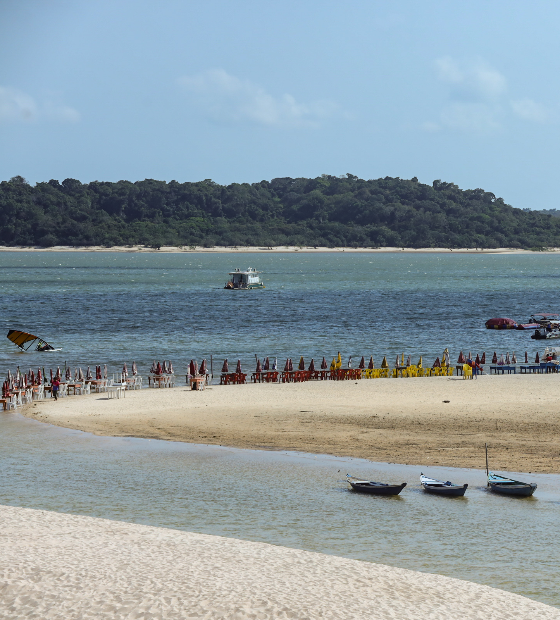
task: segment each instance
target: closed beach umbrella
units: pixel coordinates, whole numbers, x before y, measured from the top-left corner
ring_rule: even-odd
[[[315,368],[314,359],[312,358],[308,369],[310,373],[311,372],[315,372]]]
[[[203,360],[200,367],[199,374],[202,375],[206,375],[207,373],[207,366],[206,359],[203,359]],[[168,368],[169,373],[171,373],[171,372],[170,368],[171,364],[169,361]]]
[[[404,366],[404,351],[401,355],[401,359],[400,364],[402,366]]]
[[[198,376],[200,374],[199,371],[198,364],[195,360],[194,367],[194,376]]]
[[[134,360],[132,363],[132,375],[135,376],[137,375],[137,366]],[[106,364],[105,367],[106,369]]]
[[[470,351],[469,352],[469,359],[473,360],[472,359],[472,355]]]
[[[462,364],[466,363],[466,359],[462,351],[461,351],[458,358],[458,364]]]
[[[496,364],[498,360],[497,355],[497,354],[495,351],[492,358],[492,364]]]
[[[407,358],[406,365],[406,367],[410,367],[411,365],[411,357],[410,354]]]
[[[525,355],[525,364],[528,364],[528,353],[526,350]]]
[[[382,361],[381,368],[385,368],[383,369],[389,368],[388,362],[387,361],[386,356],[384,356]]]
[[[71,368],[68,366],[66,369],[65,377],[68,381],[71,380],[72,377]]]
[[[276,357],[275,356],[275,360],[272,366],[272,370],[275,371],[278,369],[278,362]]]
[[[61,378],[61,374],[60,367],[58,367],[57,366],[56,377],[59,381]],[[18,370],[19,372],[19,367]]]
[[[483,352],[481,360],[481,365],[487,364],[486,363],[486,359],[485,352]]]
[[[348,362],[348,366],[346,367],[351,368],[352,368],[352,358],[350,355]]]
[[[292,372],[293,370],[293,365],[292,360],[293,359],[289,358],[289,371]]]
[[[84,381],[84,377],[83,372],[81,367],[79,368],[78,377],[79,381],[82,382]]]
[[[150,374],[155,374],[156,372],[156,364],[155,360],[154,360],[150,369]]]
[[[17,382],[19,382],[21,376],[20,372],[20,368],[18,365],[17,368],[16,377],[15,377]]]
[[[128,377],[128,371],[126,363],[126,361],[123,365],[122,375],[125,377]],[[100,375],[101,373],[101,367],[100,369]]]
[[[330,370],[333,371],[336,369],[336,360],[333,356],[333,359],[331,363]]]
[[[156,365],[155,372],[155,374],[160,375],[162,374],[162,367],[160,362],[158,361]]]
[[[372,356],[371,355],[370,360],[368,365],[368,369],[374,369],[374,361]]]
[[[226,358],[223,363],[222,370],[221,372],[224,373],[229,373],[228,362],[227,358]]]
[[[400,366],[400,362],[399,357],[397,354],[396,359],[395,368],[399,368]]]
[[[195,368],[195,364],[194,360],[191,359],[189,366],[189,373],[191,376],[195,376],[196,375]],[[225,363],[224,364],[225,366]]]
[[[358,367],[360,369],[365,369],[365,360],[364,356],[362,356]]]
[[[263,370],[268,371],[270,370],[270,365],[269,358],[267,355],[265,362],[263,366]]]
[[[339,369],[340,369],[342,365],[342,361],[340,352],[338,352],[338,354],[336,364],[336,368]]]
[[[289,358],[287,358],[286,361],[284,369],[284,372],[288,372],[290,368],[288,367],[290,366],[289,362]]]
[[[539,364],[540,362],[539,354],[537,351],[535,359],[535,364]]]
[[[170,360],[168,363],[168,368],[169,374],[174,374],[173,364]]]
[[[90,371],[90,366],[87,367],[86,376],[86,380],[91,380],[92,378],[91,369]]]
[[[31,371],[31,381],[34,386],[36,384],[36,380],[34,371]]]
[[[260,359],[257,360],[256,371],[257,373],[261,373],[262,371],[262,365]]]
[[[305,370],[305,365],[303,356],[301,356],[300,359],[299,363],[298,370]]]
[[[439,367],[441,367],[441,365],[439,357],[437,357],[433,365],[434,368]]]
[[[509,352],[507,352],[505,362],[506,365],[510,365],[511,364],[511,360],[510,357]]]
[[[517,359],[514,351],[512,354],[511,363],[516,364],[517,364]]]
[[[503,353],[502,353],[498,362],[496,363],[499,365],[504,365],[505,363],[504,357]]]
[[[475,363],[476,365],[480,365],[480,359],[478,353],[476,356]]]
[[[418,368],[422,368],[423,367],[422,364],[423,363],[422,356],[420,356],[418,363]]]
[[[443,355],[443,359],[442,361],[445,366],[449,366],[450,364],[450,357],[448,349],[446,348]],[[471,358],[470,352],[469,354],[469,358]]]
[[[328,366],[325,358],[324,355],[321,364],[321,369],[324,370],[328,369]]]
[[[238,360],[236,369],[236,373],[240,374],[242,373],[241,366],[241,362],[239,358]]]
[[[161,374],[167,374],[167,364],[165,360],[164,359],[161,369]]]

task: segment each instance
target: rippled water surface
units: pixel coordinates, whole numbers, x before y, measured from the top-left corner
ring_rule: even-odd
[[[59,353],[21,355],[8,340],[0,341],[0,372],[18,364],[30,366],[109,364],[116,368],[134,359],[145,373],[154,359],[170,358],[180,371],[191,358],[213,357],[218,360],[241,358],[246,369],[253,369],[254,356],[331,358],[339,349],[344,356],[373,356],[378,364],[385,354],[391,361],[400,353],[426,356],[430,364],[448,346],[454,359],[460,349],[474,352],[536,352],[537,347],[526,332],[484,330],[484,321],[498,315],[525,322],[532,312],[559,311],[560,255],[375,254],[335,253],[317,254],[182,254],[1,252],[0,257],[0,327],[35,332],[64,350]],[[262,270],[266,290],[230,291],[222,289],[230,270],[250,266]]]
[[[470,485],[465,498],[437,498],[419,490],[419,467],[369,463],[364,460],[280,452],[252,451],[140,439],[106,438],[54,427],[12,414],[0,415],[0,503],[67,512],[265,542],[457,577],[512,591],[560,607],[559,569],[560,545],[558,534],[560,499],[560,475],[523,475],[539,484],[535,497],[515,500],[487,493],[483,471],[433,468],[424,473]],[[369,478],[408,484],[399,497],[388,498],[359,495],[349,491],[343,477],[348,472]]]

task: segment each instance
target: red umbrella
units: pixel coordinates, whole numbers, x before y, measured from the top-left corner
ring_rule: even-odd
[[[254,372],[259,373],[263,372],[262,371],[262,367],[261,360],[259,359],[257,359],[256,371]]]
[[[238,360],[236,369],[236,373],[238,374],[242,374],[241,366],[241,362],[239,358]]]
[[[305,370],[305,365],[303,356],[301,356],[300,359],[299,363],[298,370],[303,371],[301,370]]]
[[[96,366],[95,370],[96,380],[100,380],[102,378],[101,375],[101,368],[100,366]]]
[[[38,369],[37,378],[37,384],[40,385],[42,384],[43,380],[43,376],[40,368]]]
[[[364,356],[362,356],[358,367],[360,369],[365,369],[365,360]]]
[[[527,365],[528,361],[528,352],[525,352],[525,362]]]
[[[222,373],[229,373],[228,362],[227,357],[224,361],[222,368]]]
[[[203,360],[200,367],[199,374],[202,375],[206,375],[207,373],[207,366],[206,359],[203,359]],[[168,370],[171,365],[169,362]],[[171,372],[171,370],[168,371]]]
[[[61,378],[61,374],[60,367],[57,367],[56,377],[59,381]]]
[[[457,362],[458,364],[462,364],[466,363],[466,360],[462,351],[461,351],[458,358]]]
[[[290,362],[289,358],[287,358],[286,363],[284,368],[284,372],[288,372],[290,369]]]
[[[535,364],[539,364],[540,362],[539,354],[537,351],[535,359]]]
[[[478,353],[475,360],[475,363],[477,366],[480,365],[481,361],[480,363],[480,359]]]
[[[71,380],[72,377],[71,368],[68,366],[65,373],[65,377],[68,381]]]
[[[291,357],[289,360],[289,371],[292,372],[293,370],[293,365]]]
[[[482,365],[486,364],[486,359],[485,352],[483,352],[480,364]]]
[[[374,363],[373,358],[371,355],[370,360],[368,365],[368,369],[374,369]]]
[[[312,358],[308,369],[310,373],[311,372],[315,372],[315,368],[314,359]]]
[[[496,352],[494,352],[492,359],[492,364],[496,364],[498,360]]]
[[[328,366],[325,357],[323,357],[321,364],[321,369],[324,370],[328,369]]]
[[[441,365],[439,357],[437,357],[433,365],[433,368],[437,367],[441,367]]]
[[[162,367],[159,361],[158,361],[156,365],[155,372],[155,374],[160,375],[162,374]]]
[[[189,373],[191,376],[195,376],[197,373],[196,374],[195,364],[194,360],[191,359],[189,366]],[[224,364],[225,366],[225,361]]]

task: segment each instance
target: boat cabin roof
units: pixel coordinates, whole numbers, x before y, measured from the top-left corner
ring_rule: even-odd
[[[535,313],[531,315],[531,317],[535,317],[552,318],[560,318],[560,314],[554,313]]]
[[[228,275],[254,275],[260,273],[253,268],[249,267],[246,271],[241,271],[238,269],[229,273]]]

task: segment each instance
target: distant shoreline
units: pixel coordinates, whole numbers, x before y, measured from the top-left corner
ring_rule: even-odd
[[[433,254],[439,253],[452,254],[543,254],[560,253],[560,248],[551,248],[541,251],[506,248],[483,249],[469,248],[450,249],[446,248],[413,248],[391,247],[369,248],[337,247],[332,248],[324,247],[277,246],[271,247],[252,246],[230,247],[216,246],[212,247],[192,246],[162,246],[158,249],[139,245],[133,246],[116,246],[112,247],[96,246],[56,246],[50,247],[0,246],[0,252],[92,252],[149,253],[231,253],[235,254],[252,253],[343,253],[400,253]]]

